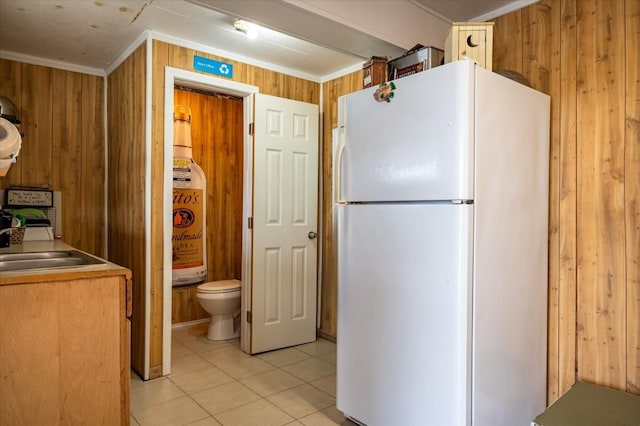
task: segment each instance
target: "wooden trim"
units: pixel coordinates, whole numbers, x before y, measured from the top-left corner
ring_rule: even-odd
[[[153,379],[157,378],[162,377],[163,373],[163,369],[162,364],[158,365],[150,366],[149,371],[149,379]]]
[[[327,331],[321,329],[317,329],[317,337],[325,339],[334,343],[336,343],[337,339],[337,338],[336,334],[327,332]]]

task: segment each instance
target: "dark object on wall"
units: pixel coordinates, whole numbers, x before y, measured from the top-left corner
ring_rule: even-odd
[[[11,229],[12,221],[12,215],[9,213],[4,211],[0,211],[0,231],[4,231],[0,235],[0,248],[10,247],[10,232],[7,230]]]
[[[505,77],[513,80],[519,83],[529,87],[532,87],[527,78],[521,74],[515,71],[509,70],[505,70],[499,69],[501,70],[495,70],[494,72],[501,75]]]
[[[19,124],[22,122],[17,118],[18,114],[17,108],[15,106],[7,97],[0,95],[0,117],[4,118],[14,124]]]
[[[383,57],[378,57],[374,56],[363,65],[363,88],[367,88],[372,86],[376,86],[386,81],[387,81],[387,59]]]

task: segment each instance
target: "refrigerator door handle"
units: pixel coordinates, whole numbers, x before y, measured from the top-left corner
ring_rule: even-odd
[[[342,155],[344,150],[345,144],[345,130],[343,126],[338,129],[338,143],[336,147],[336,151],[334,159],[334,189],[335,203],[341,204],[345,204],[345,201],[341,197],[340,189],[341,187],[341,169]]]

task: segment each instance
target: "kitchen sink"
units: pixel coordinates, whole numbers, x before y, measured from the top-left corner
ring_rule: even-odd
[[[106,262],[102,260],[76,250],[65,250],[63,251],[52,251],[34,252],[12,253],[0,254],[0,271],[10,271],[32,269],[64,268],[103,264]]]

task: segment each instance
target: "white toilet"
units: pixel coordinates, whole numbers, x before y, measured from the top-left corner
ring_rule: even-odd
[[[241,281],[234,279],[232,280],[227,280],[207,282],[197,286],[197,297],[200,304],[211,316],[207,337],[210,340],[225,340],[235,338],[239,336],[240,326],[234,327],[234,317],[239,316],[241,303]]]

